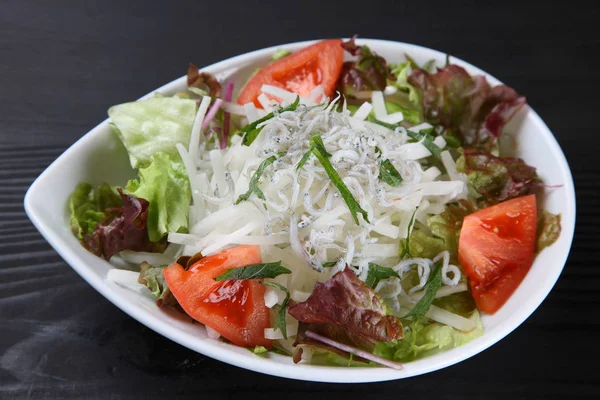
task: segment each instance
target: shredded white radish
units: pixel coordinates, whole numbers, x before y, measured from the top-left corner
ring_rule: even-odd
[[[327,101],[324,90],[322,86],[318,85],[309,93],[308,102],[307,100],[307,105],[316,105],[324,102]]]
[[[265,328],[264,331],[264,336],[266,339],[275,340],[284,339],[284,337],[282,333],[279,329],[275,328]],[[286,329],[286,333],[288,337],[292,337],[296,336],[297,332],[297,327],[291,326],[287,326]]]
[[[207,334],[207,336],[211,339],[215,339],[215,340],[220,338],[220,333],[213,329],[208,326],[205,326]]]
[[[392,124],[396,124],[402,121],[403,121],[404,117],[402,112],[395,112],[397,113],[390,114],[383,116],[380,120],[387,123]]]
[[[203,96],[202,100],[200,104],[193,124],[191,133],[190,138],[190,142],[188,147],[188,151],[193,160],[195,159],[198,153],[198,149],[201,130],[203,121],[211,101],[211,98],[208,96]]]
[[[452,294],[463,292],[468,290],[467,285],[464,281],[454,286],[444,286],[439,289],[436,293],[435,298],[440,298],[448,296]],[[418,292],[411,295],[412,300],[415,302],[419,301],[425,294],[424,292]]]
[[[370,103],[366,102],[364,102],[356,111],[352,117],[358,120],[365,120],[373,108],[373,107]]]
[[[386,244],[368,244],[364,246],[362,254],[363,257],[369,257],[386,258],[391,257],[398,256],[399,252],[399,248],[397,243],[390,243]]]
[[[383,95],[382,91],[373,91],[371,96],[371,100],[375,116],[378,120],[382,120],[388,115],[387,112]]]
[[[434,144],[441,149],[445,148],[447,144],[445,139],[441,136],[437,136],[433,141]]]
[[[421,130],[428,129],[434,127],[430,124],[425,122],[418,125],[408,128],[408,130],[416,132],[420,132]]]
[[[261,88],[261,92],[270,95],[277,97],[283,100],[282,104],[293,103],[296,99],[298,95],[296,94],[275,86],[263,84]]]
[[[254,103],[250,102],[243,105],[244,110],[249,123],[252,123],[259,119],[259,116],[258,111],[255,106]]]
[[[168,235],[168,242],[183,245],[195,245],[199,239],[198,237],[194,235],[178,233],[174,232],[170,232]]]
[[[384,94],[385,96],[389,96],[395,94],[398,90],[396,86],[389,85],[387,86],[386,86],[384,90]]]
[[[425,316],[437,322],[447,325],[451,326],[459,330],[464,332],[468,332],[476,328],[476,324],[471,320],[438,307],[432,304]]]
[[[159,253],[137,252],[129,250],[122,250],[119,254],[123,260],[132,263],[139,265],[143,262],[146,262],[154,266],[167,265],[171,264],[173,262],[173,258],[167,257]]]
[[[244,109],[241,105],[235,103],[227,102],[223,102],[222,107],[224,110],[232,114],[243,116],[246,116],[246,113]]]
[[[276,289],[272,287],[267,287],[265,291],[264,298],[265,306],[269,308],[273,307],[278,303],[279,297]]]
[[[208,255],[212,254],[225,247],[233,243],[237,240],[247,235],[255,230],[260,226],[258,222],[252,221],[247,224],[241,228],[235,231],[228,235],[221,235],[214,241],[208,246],[203,249],[202,252],[203,255]]]
[[[272,109],[272,103],[267,96],[263,93],[262,93],[258,96],[258,100],[264,110],[270,112]]]

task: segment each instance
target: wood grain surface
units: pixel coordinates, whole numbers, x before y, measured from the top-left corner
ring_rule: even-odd
[[[145,1],[0,1],[0,399],[106,399],[241,398],[255,393],[289,400],[324,395],[343,398],[483,398],[487,399],[600,398],[600,372],[596,365],[600,354],[600,301],[599,188],[598,107],[600,34],[597,6],[591,3],[481,2],[356,2],[294,1],[290,2],[200,1],[149,2]],[[408,380],[374,384],[334,385],[293,381],[250,372],[204,357],[161,337],[121,312],[87,285],[44,241],[23,212],[23,197],[31,182],[62,152],[105,117],[108,106],[129,101],[183,74],[189,60],[203,66],[254,49],[293,41],[354,35],[402,41],[439,49],[477,65],[522,93],[553,131],[571,164],[577,192],[578,220],[572,251],[562,276],[548,298],[522,326],[492,348],[456,366]]]

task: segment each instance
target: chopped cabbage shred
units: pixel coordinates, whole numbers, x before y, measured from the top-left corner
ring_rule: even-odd
[[[257,126],[262,129],[250,147],[242,145],[242,136],[234,135],[228,148],[222,150],[202,135],[193,134],[189,148],[179,145],[178,150],[185,164],[192,190],[189,234],[169,233],[168,242],[184,245],[183,255],[215,253],[232,244],[260,244],[264,262],[279,261],[293,273],[275,278],[298,300],[307,298],[316,282],[326,281],[348,264],[362,281],[368,277],[369,262],[393,268],[401,277],[381,280],[375,289],[392,307],[398,315],[420,299],[435,262],[442,262],[442,284],[438,297],[467,290],[460,269],[451,264],[448,252],[442,252],[434,260],[419,258],[399,260],[399,240],[407,237],[412,226],[409,222],[414,212],[416,221],[426,221],[428,216],[442,212],[446,204],[465,196],[465,178],[457,170],[449,151],[441,152],[444,172],[426,161],[432,154],[422,143],[411,140],[404,126],[391,129],[365,120],[371,109],[379,119],[393,123],[402,121],[402,115],[387,114],[381,92],[373,92],[372,103],[365,102],[353,116],[339,104],[339,97],[329,102],[320,86],[311,92],[294,111],[279,112],[272,99],[279,98],[283,105],[292,103],[297,95],[276,87],[264,85],[259,100],[275,116]],[[316,156],[310,155],[300,169],[296,167],[310,149],[310,139],[314,133],[319,133],[333,166],[362,209],[366,211],[369,223],[361,214],[357,225],[351,211]],[[427,314],[429,318],[461,330],[472,328],[470,320],[433,307]],[[403,178],[400,185],[393,188],[379,179],[380,162],[388,159]],[[251,178],[263,161],[274,155],[277,160],[265,168],[258,182],[259,191],[254,191],[248,200],[235,204],[238,197],[250,190]],[[263,116],[252,103],[243,106],[248,121],[252,122]],[[271,307],[282,301],[273,290],[266,290],[265,301]],[[200,124],[208,105],[205,98],[200,108],[194,125]],[[426,123],[408,129],[416,131],[432,127]],[[324,263],[339,260],[331,268],[321,268]],[[438,139],[434,144],[443,149],[446,143]],[[268,331],[267,336],[273,338],[279,333]],[[295,335],[293,323],[288,335]]]

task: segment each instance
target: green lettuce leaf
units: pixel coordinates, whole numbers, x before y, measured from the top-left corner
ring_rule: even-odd
[[[174,306],[178,304],[176,299],[172,294],[166,283],[163,272],[167,266],[153,266],[146,262],[142,262],[140,266],[140,273],[138,278],[138,282],[146,286],[157,299],[157,303],[159,306],[166,305]]]
[[[410,254],[414,257],[433,259],[435,257],[441,252],[448,249],[445,244],[444,240],[438,237],[434,237],[425,233],[425,232],[418,230],[413,230],[410,237],[409,246]]]
[[[408,82],[408,78],[412,67],[410,61],[409,61],[392,66],[391,72],[396,78],[394,85],[399,89],[403,91],[408,93],[408,99],[410,103],[419,109],[421,108],[420,99],[418,91],[415,87]],[[419,119],[421,119],[420,111],[419,113]]]
[[[408,325],[403,339],[389,342],[381,342],[377,344],[373,352],[374,354],[388,359],[401,362],[406,362],[425,357],[442,351],[461,346],[475,339],[483,334],[483,327],[479,313],[476,309],[468,318],[476,323],[476,328],[469,332],[463,332],[449,326],[438,323],[426,323],[424,318],[417,320]]]
[[[409,122],[410,124],[415,125],[420,124],[422,121],[421,115],[421,111],[418,109],[407,108],[400,105],[395,102],[389,101],[385,101],[386,110],[388,114],[392,114],[398,112],[402,112],[405,121]],[[373,110],[371,113],[375,116]]]
[[[379,365],[359,358],[350,353],[349,357],[345,357],[327,350],[313,347],[313,354],[310,363],[312,365],[337,366],[338,367],[358,367],[362,368],[369,367],[379,367]]]
[[[466,173],[469,192],[474,198],[484,202],[488,206],[530,193],[532,187],[541,182],[534,167],[527,165],[522,159],[509,157],[497,157],[491,154],[478,152],[472,149],[465,149],[463,154],[456,162],[457,171]]]
[[[159,152],[150,158],[149,165],[139,169],[139,180],[130,180],[125,188],[125,192],[134,196],[145,199],[150,203],[147,222],[148,236],[151,241],[157,242],[169,232],[177,232],[186,233],[188,229],[188,218],[191,190],[187,174],[179,155],[172,156],[164,152]]]
[[[95,188],[89,183],[80,183],[71,195],[69,200],[70,218],[70,224],[73,234],[81,241],[85,235],[94,231],[99,223],[106,217],[104,211],[109,208],[117,208],[122,206],[122,201],[120,195],[109,184],[105,183]]]
[[[189,145],[191,131],[197,110],[196,101],[174,97],[155,98],[117,105],[110,108],[108,112],[113,127],[122,141],[129,155],[132,167],[136,168],[147,166],[150,162],[153,155],[159,152],[163,152],[169,155],[174,156],[178,154],[175,144],[181,143],[185,146]]]
[[[166,266],[153,266],[146,262],[142,262],[140,266],[140,272],[138,282],[145,285],[155,297],[160,298],[168,289],[164,277],[163,272]]]
[[[462,203],[454,203],[446,206],[446,210],[440,214],[430,216],[427,221],[428,226],[434,237],[442,239],[444,246],[444,250],[448,250],[452,259],[456,261],[458,250],[458,243],[462,226],[463,220],[472,211],[465,207]]]
[[[437,306],[448,311],[462,316],[468,318],[476,308],[476,305],[472,295],[469,291],[466,291],[442,297],[434,300],[432,304]]]
[[[254,352],[252,353],[261,356],[263,356],[267,354],[269,350],[263,346],[256,345],[251,351]]]
[[[539,252],[551,245],[557,240],[561,232],[561,214],[554,214],[543,209],[543,212],[539,215],[537,229],[537,234],[536,251]]]

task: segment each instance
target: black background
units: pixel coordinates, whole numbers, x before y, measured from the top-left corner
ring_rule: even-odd
[[[14,1],[0,1],[0,398],[168,399],[173,398],[240,398],[256,392],[288,400],[322,394],[339,397],[432,398],[599,398],[599,302],[598,187],[598,89],[599,19],[594,3],[507,2],[403,1],[380,3],[371,0],[358,3],[315,1],[174,1],[167,3],[140,1]],[[578,222],[573,246],[566,268],[550,296],[522,326],[492,348],[456,366],[408,380],[373,384],[335,385],[286,380],[239,369],[197,354],[156,334],[123,313],[94,291],[50,248],[27,219],[22,206],[23,194],[34,179],[63,151],[106,116],[107,106],[131,100],[183,74],[189,60],[203,66],[248,51],[287,42],[328,37],[350,36],[357,32],[363,37],[397,40],[439,49],[475,64],[524,94],[553,131],[570,162],[577,190]]]

